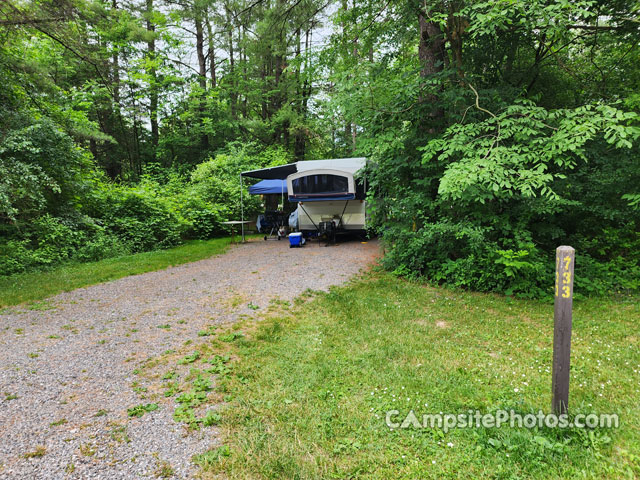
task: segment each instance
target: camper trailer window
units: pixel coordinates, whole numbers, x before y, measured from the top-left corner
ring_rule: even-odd
[[[305,176],[292,180],[292,186],[294,195],[324,196],[331,195],[343,195],[348,193],[348,178],[343,176],[327,174],[319,174]]]

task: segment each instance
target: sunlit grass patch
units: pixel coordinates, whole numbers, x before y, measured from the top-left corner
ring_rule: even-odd
[[[386,411],[461,414],[473,409],[488,413],[507,408],[524,413],[550,410],[553,309],[552,302],[515,300],[506,297],[433,288],[379,274],[331,291],[288,311],[271,316],[252,329],[243,329],[247,336],[232,347],[238,359],[234,364],[234,374],[220,380],[218,391],[231,401],[221,412],[221,427],[231,454],[208,459],[205,469],[212,475],[224,472],[230,478],[406,478],[633,478],[640,475],[639,405],[640,352],[636,333],[640,310],[637,300],[580,300],[575,305],[570,406],[572,413],[618,413],[622,428],[581,430],[505,428],[455,429],[445,433],[442,429],[390,429],[385,422]]]

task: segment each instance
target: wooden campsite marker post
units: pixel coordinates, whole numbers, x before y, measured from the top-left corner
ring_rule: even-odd
[[[572,309],[575,251],[571,246],[561,246],[556,249],[556,269],[554,315],[553,367],[552,368],[552,410],[558,414],[567,414],[568,407],[570,368],[570,356],[572,321]]]

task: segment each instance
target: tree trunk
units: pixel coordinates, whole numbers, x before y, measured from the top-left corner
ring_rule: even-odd
[[[119,60],[119,54],[118,50],[114,47],[112,55],[112,77],[113,99],[115,105],[119,108],[120,104],[120,91]],[[115,12],[118,8],[117,0],[112,0],[112,7]]]
[[[280,109],[282,105],[281,100],[281,92],[279,91],[281,80],[282,75],[284,68],[284,57],[279,53],[274,56],[275,69],[274,73],[275,83],[273,107],[274,112],[276,112]]]
[[[226,6],[228,37],[229,65],[229,75],[231,79],[229,91],[231,112],[233,118],[237,118],[237,95],[235,77],[234,45],[233,44],[233,28],[231,12]]]
[[[345,147],[351,151],[355,150],[356,135],[355,130],[355,124],[352,124],[348,119],[344,119],[348,121],[345,122],[344,137]],[[355,59],[357,57],[357,39],[356,39],[351,53]],[[342,0],[342,10],[346,12],[349,8],[348,1],[346,0]],[[341,24],[343,39],[346,38],[346,27],[344,21]],[[346,43],[343,47],[347,48]]]
[[[263,121],[267,120],[269,117],[269,111],[267,102],[268,96],[267,92],[268,88],[266,77],[267,77],[267,66],[266,61],[263,63],[260,76],[261,76],[262,93],[261,106],[261,117]]]
[[[464,77],[462,57],[462,45],[463,47],[462,37],[467,21],[458,16],[453,4],[451,4],[449,8],[449,14],[447,22],[447,36],[452,54],[454,64],[460,78]],[[444,56],[445,60],[448,58],[445,54]]]
[[[206,20],[208,43],[208,56],[209,60],[210,72],[211,88],[215,89],[217,85],[216,75],[215,54],[213,32],[210,19],[207,10]]]
[[[349,145],[352,141],[352,124],[348,121],[345,125],[344,133],[345,141],[345,145],[351,149],[350,145]]]
[[[198,80],[200,87],[203,91],[206,91],[206,58],[204,52],[204,35],[202,19],[202,12],[197,8],[194,13],[194,17],[196,33],[196,49],[199,68],[198,73]]]
[[[443,70],[445,58],[445,41],[444,36],[439,26],[434,22],[429,21],[423,12],[419,12],[419,32],[420,36],[418,53],[420,62],[422,66],[421,71],[421,77],[426,78],[439,73]],[[433,134],[437,129],[439,121],[444,117],[444,110],[436,105],[437,97],[434,93],[420,96],[420,101],[433,104],[433,108],[429,114],[431,120],[427,130]]]
[[[245,26],[242,24],[241,29],[240,58],[242,69],[243,86],[242,87],[243,94],[241,106],[242,110],[242,114],[244,118],[247,118],[248,110],[248,97],[246,92],[248,84],[247,62],[246,51],[246,33]]]
[[[297,115],[301,118],[304,118],[304,112],[303,107],[305,91],[305,87],[302,83],[301,76],[302,65],[298,61],[298,65],[295,71],[296,99],[295,98]],[[296,160],[301,160],[304,158],[305,148],[305,138],[304,133],[301,128],[298,127],[295,132],[294,141],[294,155]],[[295,56],[298,60],[302,52],[300,44],[301,40],[301,31],[299,27],[296,32],[296,41]],[[308,43],[308,31],[306,39]]]
[[[104,113],[105,119],[103,131],[116,139],[117,145],[107,144],[102,146],[103,156],[102,163],[105,167],[107,174],[110,178],[114,179],[121,175],[124,164],[124,159],[125,155],[131,160],[131,154],[129,142],[129,136],[121,115],[121,83],[119,71],[120,69],[120,54],[115,44],[112,44],[112,49],[110,71],[110,81],[112,92],[112,101]],[[111,5],[114,15],[117,15],[118,5],[118,0],[112,0]],[[97,161],[101,161],[96,155],[99,151],[96,145],[92,150]],[[96,107],[98,117],[101,114]]]
[[[151,20],[153,9],[153,0],[146,0],[146,13],[147,17],[146,24],[147,31],[151,33],[147,42],[147,55],[150,62],[147,73],[149,77],[149,82],[150,86],[149,93],[149,97],[150,103],[149,110],[151,129],[152,153],[154,162],[157,157],[157,150],[159,137],[158,122],[158,97],[157,74],[155,64],[156,56],[155,33],[155,26]]]
[[[281,89],[283,88],[281,84],[285,61],[283,56],[279,52],[274,55],[274,75],[275,83],[273,91],[271,105],[272,103],[272,111],[275,115],[282,108],[283,102],[283,93]],[[276,128],[274,132],[274,141],[281,141],[284,146],[288,148],[289,138],[289,122],[285,121],[280,128]],[[282,48],[278,44],[277,49]]]
[[[353,123],[351,127],[352,140],[351,147],[351,151],[355,153],[357,142],[357,127],[355,123]]]
[[[207,82],[206,77],[207,73],[206,62],[206,58],[204,52],[204,34],[202,18],[203,16],[203,10],[197,6],[194,9],[194,19],[196,34],[196,49],[199,69],[198,72],[198,82],[201,90],[200,97],[198,104],[199,115],[201,123],[205,115],[207,94],[206,93]],[[200,141],[202,150],[207,150],[209,147],[209,141],[207,132],[203,132]]]
[[[422,66],[421,73],[421,77],[427,77],[442,71],[444,63],[444,36],[439,27],[436,23],[428,21],[422,12],[419,15],[419,30],[420,34],[419,51],[419,58]]]

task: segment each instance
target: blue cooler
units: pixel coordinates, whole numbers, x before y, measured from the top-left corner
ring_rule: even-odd
[[[292,233],[288,235],[289,240],[290,244],[290,248],[299,247],[301,247],[303,243],[303,235],[300,231],[296,233]]]

